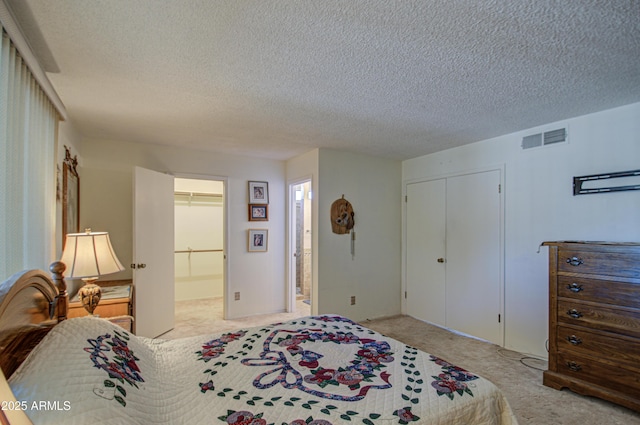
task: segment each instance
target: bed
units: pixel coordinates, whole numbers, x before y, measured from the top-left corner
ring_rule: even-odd
[[[8,283],[15,288],[10,300],[6,299],[7,288],[0,288],[0,338],[3,358],[18,357],[12,364],[2,366],[15,399],[11,405],[3,400],[4,415],[23,413],[35,424],[215,424],[248,425],[286,424],[294,425],[361,424],[517,424],[507,401],[493,384],[479,376],[417,349],[382,335],[344,317],[331,314],[307,317],[286,322],[219,334],[211,334],[171,341],[138,337],[103,319],[88,317],[65,320],[56,311],[65,308],[58,297],[54,283],[37,271],[38,285],[29,285],[28,273]],[[5,300],[22,308],[29,306],[19,327],[8,325],[1,312],[7,310]],[[37,344],[25,336],[34,333]],[[28,348],[18,355],[20,345]]]

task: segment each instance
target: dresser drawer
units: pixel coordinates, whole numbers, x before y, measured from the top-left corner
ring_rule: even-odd
[[[559,373],[579,379],[611,389],[635,398],[640,397],[640,374],[618,366],[612,366],[602,363],[571,353],[565,353],[561,352],[556,356],[557,360],[556,366]]]
[[[623,282],[599,280],[586,277],[558,276],[558,296],[568,298],[632,307],[640,307],[640,284]]]
[[[569,352],[580,355],[587,355],[592,357],[608,359],[610,361],[619,363],[640,372],[640,340],[635,340],[615,337],[594,333],[581,329],[562,326],[557,326],[557,349],[564,352]]]
[[[576,301],[562,299],[558,299],[557,321],[559,322],[582,326],[594,329],[609,331],[624,335],[636,337],[640,337],[640,310],[626,310],[606,307],[606,305],[589,304]]]
[[[593,274],[632,278],[640,278],[640,254],[634,253],[606,252],[570,250],[561,250],[558,254],[558,271],[561,272]]]

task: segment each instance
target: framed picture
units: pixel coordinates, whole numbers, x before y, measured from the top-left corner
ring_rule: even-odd
[[[77,171],[77,158],[71,158],[69,149],[65,147],[66,149],[66,157],[63,164],[62,212],[62,234],[63,246],[66,239],[67,233],[79,233],[79,177]]]
[[[268,205],[264,204],[249,204],[249,221],[268,221]]]
[[[249,204],[269,204],[268,182],[253,181],[249,181]]]
[[[248,252],[267,252],[268,240],[268,229],[248,229]]]

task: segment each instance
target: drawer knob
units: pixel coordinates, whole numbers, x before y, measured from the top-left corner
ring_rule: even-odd
[[[578,363],[571,361],[569,361],[566,363],[568,368],[572,371],[577,372],[581,371],[582,367]]]
[[[573,318],[575,318],[577,319],[582,317],[584,315],[575,309],[572,309],[567,311],[567,315],[568,315]]]
[[[569,258],[567,258],[566,262],[571,265],[574,266],[578,266],[584,263],[583,259],[578,257],[574,257],[576,256]]]
[[[580,285],[574,282],[573,284],[567,285],[567,289],[575,293],[581,292],[583,289],[582,285]]]
[[[582,343],[582,339],[574,335],[570,335],[572,336],[567,336],[567,338],[566,338],[568,342],[574,345],[578,345]]]

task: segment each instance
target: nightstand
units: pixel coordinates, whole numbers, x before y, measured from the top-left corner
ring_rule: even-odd
[[[132,332],[132,327],[133,317],[129,315],[121,315],[123,316],[118,316],[110,317],[106,318],[106,319],[115,324],[121,327],[129,332]]]
[[[94,312],[94,315],[107,319],[130,332],[132,331],[132,324],[133,318],[131,314],[132,310],[132,285],[129,283],[118,285],[117,284],[101,286],[103,291],[101,299],[97,307]],[[87,316],[88,314],[79,301],[77,293],[69,302],[68,318],[73,318]]]

